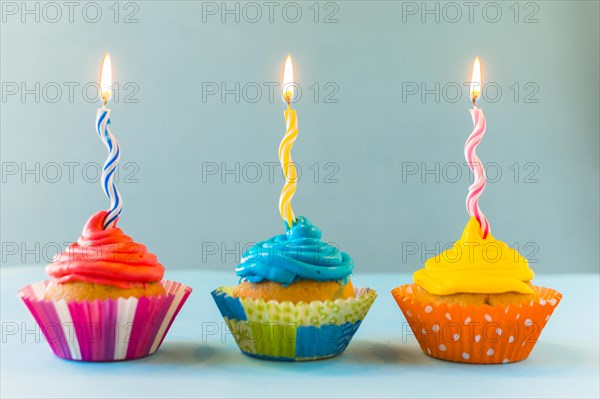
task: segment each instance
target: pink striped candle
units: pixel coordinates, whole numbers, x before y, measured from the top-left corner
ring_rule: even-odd
[[[479,207],[478,201],[486,185],[486,177],[485,170],[481,161],[477,155],[476,149],[485,134],[486,126],[486,121],[482,110],[476,107],[476,101],[480,94],[481,76],[480,59],[477,57],[474,64],[473,73],[470,85],[470,97],[473,104],[473,108],[470,112],[473,120],[474,128],[467,140],[464,149],[465,158],[474,176],[474,182],[470,185],[468,194],[466,200],[466,207],[469,214],[479,222],[481,229],[482,237],[485,239],[490,232],[489,222]]]

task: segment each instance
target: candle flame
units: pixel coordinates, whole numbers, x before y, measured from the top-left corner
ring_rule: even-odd
[[[294,86],[295,82],[294,81],[292,60],[290,54],[288,54],[285,63],[283,78],[283,89],[282,96],[283,100],[289,104],[294,97],[295,91]]]
[[[101,97],[105,104],[111,96],[112,77],[111,64],[109,53],[107,52],[104,57],[102,62],[100,84],[101,93]]]
[[[481,68],[479,56],[475,58],[473,69],[472,76],[470,84],[470,98],[474,105],[481,92]]]

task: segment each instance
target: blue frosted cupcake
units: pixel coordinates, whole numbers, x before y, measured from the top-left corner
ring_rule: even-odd
[[[321,241],[321,231],[305,217],[298,217],[291,228],[286,228],[286,233],[258,243],[245,253],[235,272],[240,278],[240,285],[232,287],[221,287],[213,292],[213,297],[243,353],[257,357],[280,360],[310,360],[330,357],[340,354],[345,349],[376,297],[376,293],[372,289],[354,288],[350,279],[354,264],[350,256],[331,245]]]

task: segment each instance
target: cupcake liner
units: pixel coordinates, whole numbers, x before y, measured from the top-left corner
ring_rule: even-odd
[[[212,295],[219,309],[242,352],[249,356],[272,360],[293,361],[316,360],[336,356],[343,352],[369,310],[377,295],[374,290],[367,288],[355,288],[356,298],[342,299],[331,301],[312,301],[308,303],[300,303],[269,301],[233,297],[234,287],[220,287],[213,291]]]
[[[539,337],[542,330],[562,298],[562,294],[552,289],[543,287],[535,287],[539,295],[539,299],[528,303],[511,305],[481,306],[470,305],[422,303],[416,300],[414,294],[419,287],[414,284],[399,286],[392,290],[392,294],[404,314],[411,329],[424,353],[432,357],[455,362],[485,364],[507,363],[521,361],[528,357]]]
[[[33,283],[21,289],[19,295],[33,316],[55,355],[65,359],[81,361],[109,361],[128,360],[151,355],[158,349],[176,316],[193,289],[180,283],[166,280],[161,282],[167,294],[163,296],[135,297],[77,302],[62,300],[56,301],[43,299],[48,281]]]

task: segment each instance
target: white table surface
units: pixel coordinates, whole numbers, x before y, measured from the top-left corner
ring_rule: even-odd
[[[360,274],[353,276],[354,285],[373,287],[380,295],[344,354],[336,358],[313,362],[293,363],[258,360],[242,355],[230,334],[207,334],[212,328],[223,329],[223,321],[209,293],[218,286],[237,283],[233,273],[206,272],[189,270],[168,271],[166,277],[189,285],[194,289],[158,352],[149,357],[132,361],[112,363],[85,363],[62,360],[53,355],[43,337],[34,333],[36,324],[16,294],[23,285],[45,279],[42,267],[17,266],[1,269],[1,316],[2,324],[0,397],[308,397],[599,397],[599,302],[600,277],[595,274],[549,275],[538,274],[535,285],[549,286],[562,292],[564,297],[542,334],[530,357],[522,362],[503,365],[466,365],[435,360],[423,354],[413,336],[402,333],[405,320],[389,291],[396,286],[410,281],[410,275]]]

